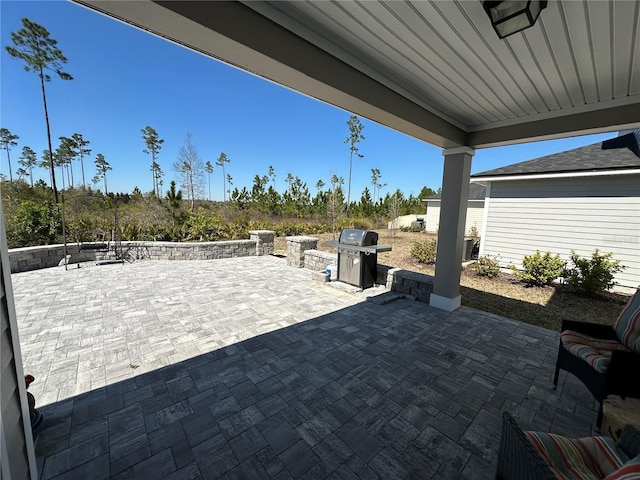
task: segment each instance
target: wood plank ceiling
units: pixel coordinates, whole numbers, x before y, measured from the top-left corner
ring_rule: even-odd
[[[534,27],[502,40],[497,38],[479,1],[404,2],[348,1],[247,2],[247,4],[373,77],[382,83],[467,131],[474,131],[521,121],[537,116],[606,105],[638,104],[640,92],[640,2],[596,1],[550,1]]]

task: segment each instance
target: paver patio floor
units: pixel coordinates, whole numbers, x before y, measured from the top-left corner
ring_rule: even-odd
[[[509,410],[526,427],[578,436],[591,434],[596,417],[595,402],[578,380],[562,372],[558,392],[551,388],[558,338],[554,332],[464,307],[450,314],[407,299],[380,305],[311,280],[311,272],[286,266],[285,260],[274,257],[251,257],[211,261],[141,262],[72,269],[54,268],[12,275],[25,372],[37,376],[30,389],[46,419],[36,447],[41,479],[60,479],[242,479],[330,479],[382,478],[493,479],[502,410]]]

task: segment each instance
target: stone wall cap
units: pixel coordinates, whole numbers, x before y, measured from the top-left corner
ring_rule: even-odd
[[[274,234],[275,236],[275,231],[271,230],[249,230],[249,234]]]
[[[287,242],[288,241],[298,242],[311,241],[318,241],[319,239],[315,237],[307,236],[290,236],[286,237]]]

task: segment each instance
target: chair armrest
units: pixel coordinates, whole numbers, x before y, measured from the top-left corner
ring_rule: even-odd
[[[620,437],[618,442],[618,446],[630,459],[640,454],[640,431],[635,426],[631,425],[625,425],[621,432]]]
[[[622,351],[614,350],[605,375],[605,389],[606,393],[634,398],[640,398],[640,381],[638,381],[638,372],[640,372],[640,353],[629,351]]]
[[[570,330],[588,335],[595,338],[610,340],[617,340],[616,334],[612,326],[592,323],[567,320],[562,321],[561,331]]]
[[[506,480],[557,480],[557,478],[552,472],[548,465],[532,445],[511,415],[506,410],[503,414],[503,422],[498,459],[497,477]]]

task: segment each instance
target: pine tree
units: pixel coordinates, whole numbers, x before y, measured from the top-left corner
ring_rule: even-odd
[[[25,71],[29,72],[34,71],[40,78],[47,132],[51,178],[55,201],[58,204],[58,197],[53,160],[53,153],[45,88],[45,82],[51,81],[51,76],[45,72],[50,71],[63,80],[72,80],[73,76],[61,70],[63,65],[68,60],[57,46],[57,41],[51,38],[46,28],[23,17],[22,21],[23,27],[16,32],[12,32],[11,36],[14,46],[7,46],[6,49],[9,55],[25,62]]]
[[[141,130],[143,139],[146,147],[143,152],[151,155],[152,161],[151,169],[153,180],[153,194],[160,198],[161,193],[159,181],[163,174],[159,164],[157,162],[157,157],[165,140],[159,138],[157,131],[153,127],[147,126]]]
[[[102,178],[104,182],[105,195],[108,195],[107,180],[107,172],[112,169],[107,161],[103,155],[99,153],[96,157],[95,162],[96,170],[96,174],[93,179],[93,183],[98,183]]]
[[[89,141],[85,140],[82,135],[83,134],[75,133],[71,137],[74,143],[73,148],[74,148],[75,156],[80,158],[82,177],[82,184],[84,189],[86,187],[84,165],[83,160],[84,156],[88,156],[91,152],[91,149],[85,148],[89,145]]]
[[[361,133],[364,127],[360,122],[357,116],[352,115],[347,123],[349,128],[350,134],[344,142],[349,144],[350,154],[350,161],[348,183],[348,189],[346,213],[349,214],[350,197],[352,173],[352,162],[354,153],[358,158],[363,158],[363,155],[359,153],[357,144],[366,138]]]
[[[17,135],[13,135],[8,129],[4,128],[0,128],[0,145],[6,150],[7,154],[8,165],[9,171],[9,178],[12,182],[12,170],[10,157],[10,153],[11,147],[17,146],[16,140],[20,137]]]
[[[207,161],[205,165],[205,170],[208,175],[208,200],[211,201],[211,191],[210,186],[211,174],[212,174],[214,170],[213,163],[212,165],[210,161]]]
[[[37,165],[37,153],[27,146],[24,146],[22,150],[22,154],[19,158],[19,163],[24,169],[26,173],[25,174],[30,177],[30,181],[32,188],[34,183],[33,180],[33,167]]]
[[[223,152],[222,151],[216,162],[216,165],[222,167],[223,171],[223,201],[227,202],[226,201],[226,196],[225,191],[229,192],[226,190],[226,186],[225,181],[231,178],[231,177],[226,175],[225,170],[225,163],[229,163],[231,161],[230,160],[227,155]]]

